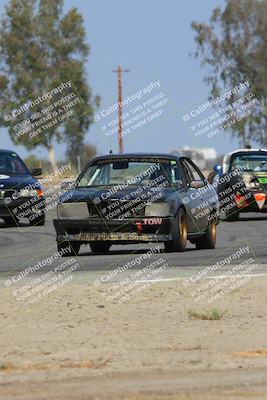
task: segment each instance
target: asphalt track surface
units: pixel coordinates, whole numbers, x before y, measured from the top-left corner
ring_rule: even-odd
[[[238,222],[220,222],[217,233],[217,245],[215,250],[196,250],[194,245],[188,243],[188,249],[183,253],[173,253],[165,254],[161,245],[161,253],[156,253],[147,261],[142,260],[141,264],[134,264],[130,269],[141,269],[146,264],[163,257],[168,266],[161,279],[178,279],[190,276],[195,272],[200,270],[207,266],[212,265],[236,253],[240,247],[249,246],[249,253],[242,254],[239,258],[231,259],[231,264],[238,264],[249,257],[255,257],[258,267],[253,270],[253,274],[267,274],[267,242],[266,238],[267,216],[263,214],[248,213],[242,214]],[[0,281],[4,281],[9,274],[17,273],[46,259],[57,252],[55,238],[55,233],[52,221],[54,216],[49,213],[45,227],[30,227],[26,220],[20,223],[19,227],[9,227],[0,219]],[[151,248],[151,244],[113,246],[108,255],[92,255],[89,246],[82,246],[79,255],[75,258],[80,267],[75,272],[77,279],[84,279],[85,275],[88,281],[92,281],[103,274],[113,270],[119,266],[124,266],[127,262],[138,259]],[[52,265],[45,265],[39,270],[42,272],[50,270]],[[219,274],[230,267],[222,265],[216,274]],[[62,258],[53,262],[53,266],[62,263]],[[158,245],[153,243],[153,247]]]

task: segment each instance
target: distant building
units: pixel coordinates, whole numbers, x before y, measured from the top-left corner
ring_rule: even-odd
[[[217,162],[218,158],[218,154],[214,148],[203,148],[184,146],[183,148],[179,148],[171,150],[172,155],[173,154],[182,153],[191,158],[196,165],[201,169],[209,170],[213,169],[213,167]]]

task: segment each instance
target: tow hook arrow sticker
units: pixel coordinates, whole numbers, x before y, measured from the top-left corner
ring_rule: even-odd
[[[136,222],[138,233],[141,234],[143,230],[142,222]]]

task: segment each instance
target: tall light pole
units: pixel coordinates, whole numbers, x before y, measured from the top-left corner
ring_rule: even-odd
[[[116,73],[117,73],[118,79],[118,133],[119,151],[120,155],[124,152],[123,135],[123,104],[122,85],[122,80],[123,72],[129,72],[129,70],[127,69],[123,69],[121,65],[119,65],[117,69],[112,71]]]

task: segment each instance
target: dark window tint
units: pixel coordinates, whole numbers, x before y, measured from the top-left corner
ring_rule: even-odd
[[[0,152],[0,174],[22,175],[28,175],[29,173],[25,165],[22,160],[18,157],[16,153],[10,153]]]

